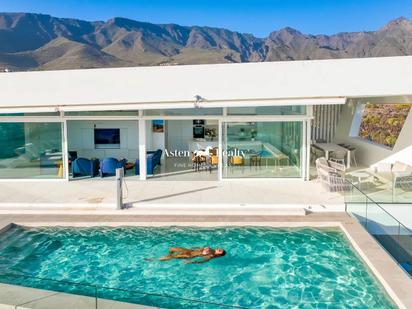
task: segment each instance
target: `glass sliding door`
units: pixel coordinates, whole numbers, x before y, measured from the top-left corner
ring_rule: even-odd
[[[275,178],[302,177],[302,148],[303,126],[301,121],[294,122],[229,122],[223,123],[222,160],[223,164],[222,169],[222,174],[223,178]]]
[[[68,157],[70,169],[70,179],[81,179],[99,176],[99,171],[101,169],[104,177],[112,177],[115,175],[116,161],[125,163],[125,177],[140,175],[139,162],[139,125],[137,120],[67,120]],[[147,127],[146,131],[150,130]],[[151,150],[149,145],[148,150]]]
[[[63,159],[62,152],[62,123],[0,123],[0,178],[5,179],[31,179],[35,178],[56,179],[64,177]]]
[[[157,130],[150,128],[147,132],[146,138],[147,150],[153,152],[160,151],[162,155],[162,163],[157,166],[153,171],[152,175],[156,180],[161,179],[169,181],[210,181],[217,180],[218,176],[218,162],[219,164],[218,149],[219,143],[218,138],[219,134],[219,125],[218,120],[210,119],[184,119],[180,120],[172,120],[158,121],[162,124],[161,130]],[[157,120],[149,120],[148,122],[154,124]]]

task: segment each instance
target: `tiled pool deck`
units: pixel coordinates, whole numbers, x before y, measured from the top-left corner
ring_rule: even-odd
[[[255,205],[305,208],[320,211],[324,210],[339,211],[344,211],[344,200],[341,194],[328,192],[316,181],[305,182],[301,180],[294,180],[256,180],[250,181],[246,180],[238,181],[159,181],[151,180],[147,181],[127,180],[124,189],[124,199],[126,204],[135,209],[146,205],[179,206],[183,205],[196,206],[242,206]],[[14,182],[0,182],[0,209],[33,208],[43,207],[56,209],[63,208],[110,209],[115,208],[116,198],[116,185],[113,178],[106,178],[102,179],[88,179],[67,182],[63,181],[45,182],[34,181]]]
[[[304,216],[278,216],[262,215],[246,216],[214,215],[206,216],[188,215],[184,216],[178,215],[155,215],[141,215],[131,213],[127,216],[121,215],[103,215],[75,214],[69,215],[59,214],[49,215],[45,214],[23,215],[0,215],[1,226],[5,227],[11,223],[29,226],[52,226],[56,225],[77,226],[94,226],[98,225],[113,226],[125,225],[146,226],[167,226],[171,225],[194,226],[247,226],[296,227],[308,226],[313,227],[340,227],[350,240],[354,248],[364,260],[395,302],[401,308],[412,308],[412,281],[408,276],[378,244],[353,218],[342,212],[329,212],[327,213],[310,213]],[[62,303],[66,304],[84,301],[84,297],[80,297],[73,295],[36,290],[34,296],[41,292],[47,294],[42,294],[41,299],[31,303],[35,305],[26,308],[56,308],[56,304]],[[0,308],[14,308],[23,297],[31,295],[33,289],[28,289],[15,286],[7,286],[8,293],[4,296],[0,295],[0,302],[13,306]],[[98,308],[138,308],[137,306],[120,303],[109,303]],[[14,294],[17,299],[12,299]]]

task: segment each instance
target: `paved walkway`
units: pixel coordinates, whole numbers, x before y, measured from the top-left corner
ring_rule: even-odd
[[[328,192],[316,181],[305,182],[301,180],[239,180],[216,182],[218,181],[149,181],[127,180],[124,186],[125,203],[130,207],[136,207],[144,205],[197,205],[235,205],[239,206],[256,205],[287,207],[293,206],[316,210],[343,210],[344,200],[341,194]],[[113,178],[101,179],[88,179],[66,182],[38,182],[34,181],[14,182],[0,182],[0,207],[59,207],[70,208],[74,207],[99,208],[114,208],[116,199],[116,185]]]

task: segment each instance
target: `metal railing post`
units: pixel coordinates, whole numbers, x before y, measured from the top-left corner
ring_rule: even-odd
[[[116,208],[119,210],[123,209],[123,190],[122,186],[123,182],[124,172],[123,168],[117,168],[116,171],[116,191],[117,195],[116,202]]]
[[[95,309],[98,309],[98,297],[97,286],[95,286]]]

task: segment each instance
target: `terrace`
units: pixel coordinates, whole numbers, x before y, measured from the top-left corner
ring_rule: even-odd
[[[125,213],[154,209],[156,206],[169,208],[171,212],[183,207],[183,208],[206,212],[209,206],[217,211],[223,209],[228,210],[233,209],[253,211],[261,208],[265,210],[288,209],[303,209],[325,211],[344,211],[344,199],[342,194],[329,192],[316,181],[306,182],[299,180],[225,181],[220,182],[212,181],[168,181],[154,180],[146,182],[126,178],[124,187],[124,202],[130,209],[124,209]],[[90,179],[85,179],[81,181],[59,182],[49,182],[45,187],[44,182],[32,181],[2,183],[2,189],[0,193],[0,207],[5,211],[21,211],[22,208],[31,209],[45,208],[51,211],[58,211],[58,209],[75,209],[107,211],[116,207],[116,184],[113,177],[97,181]]]

